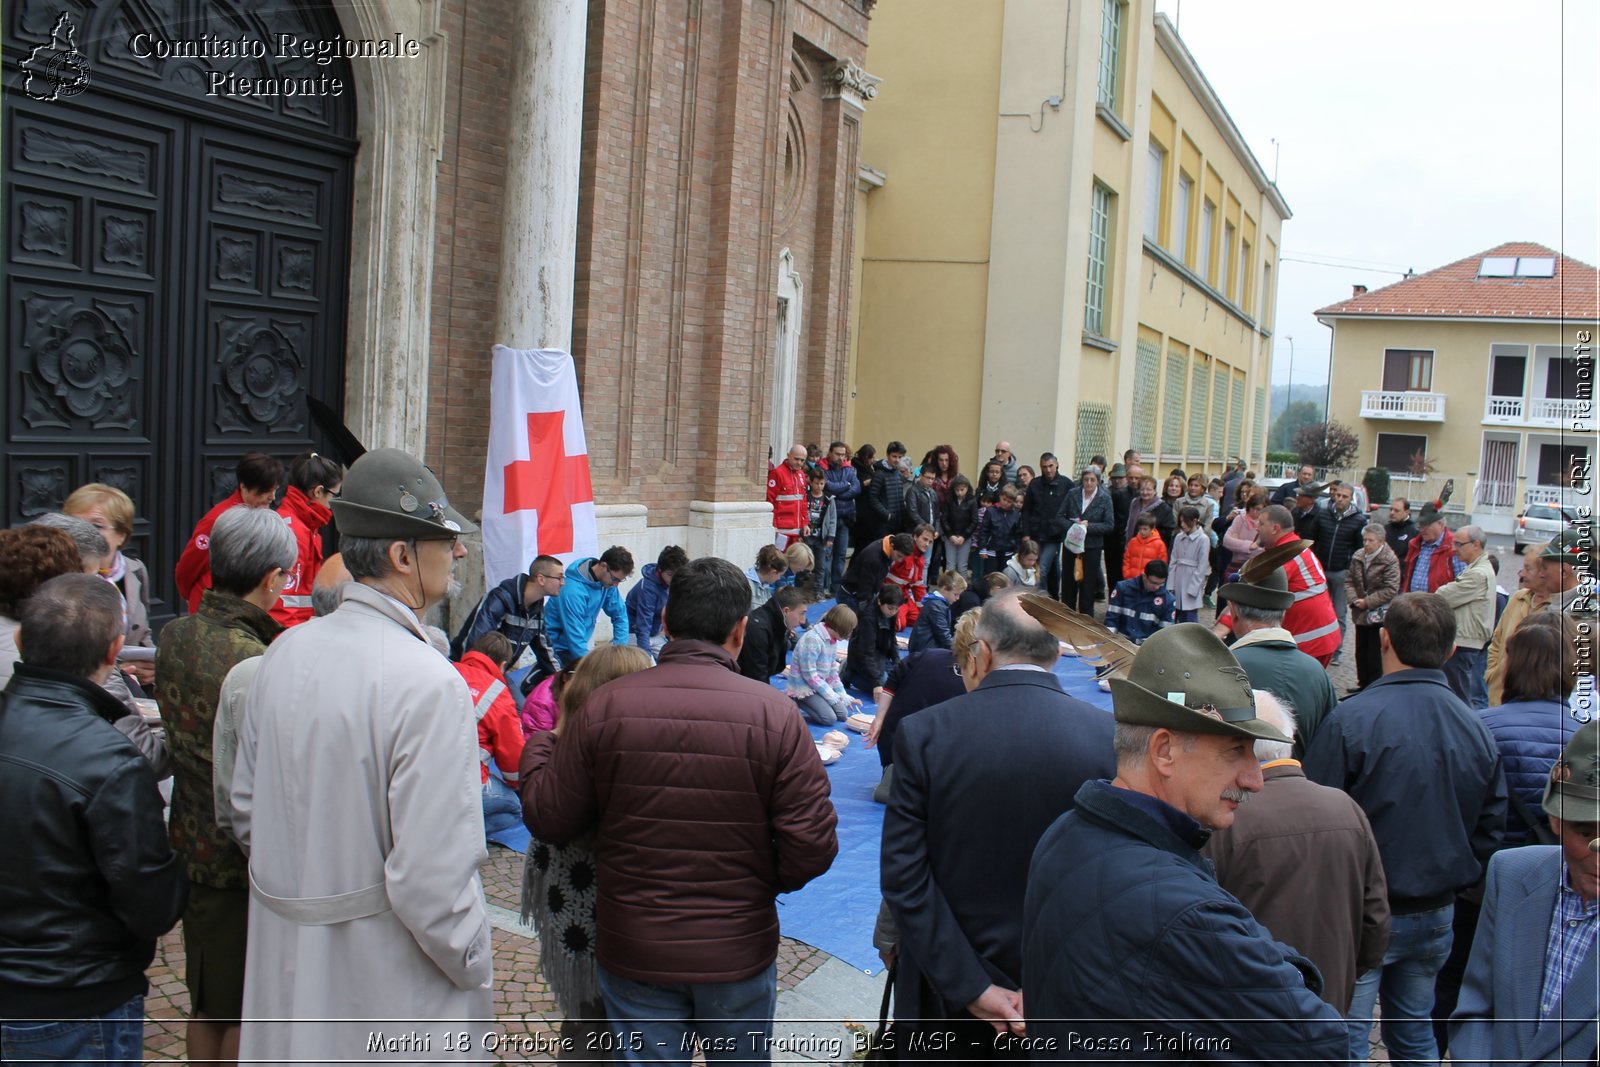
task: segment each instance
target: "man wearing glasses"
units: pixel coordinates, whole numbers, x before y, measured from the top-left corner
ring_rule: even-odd
[[[603,610],[611,620],[613,629],[612,644],[627,645],[630,639],[630,628],[625,604],[618,587],[632,575],[635,564],[630,552],[621,546],[611,546],[598,558],[588,557],[577,560],[567,567],[563,586],[546,607],[547,634],[559,664],[571,664],[588,652],[598,614]]]
[[[1018,462],[1008,441],[1001,440],[994,446],[994,454],[991,461],[1001,464],[1003,471],[1002,479],[1004,484],[1016,484],[1017,480]]]
[[[559,594],[565,581],[564,567],[560,559],[551,555],[540,555],[533,560],[526,575],[516,575],[502,582],[485,595],[456,636],[451,646],[451,658],[458,661],[487,632],[498,631],[511,641],[514,647],[513,670],[533,666],[522,681],[528,692],[545,677],[555,673],[558,667],[548,636],[545,613],[545,599]]]
[[[396,449],[374,449],[352,463],[332,510],[342,533],[341,558],[351,577],[334,612],[294,627],[272,643],[262,657],[240,722],[230,802],[234,835],[249,852],[251,885],[240,1054],[241,1060],[327,1060],[364,1047],[379,1018],[418,1047],[481,1049],[493,1023],[492,946],[479,869],[486,857],[472,705],[467,684],[443,657],[430,654],[421,618],[447,597],[455,564],[467,554],[458,539],[477,528],[450,505],[437,479],[418,459]]]

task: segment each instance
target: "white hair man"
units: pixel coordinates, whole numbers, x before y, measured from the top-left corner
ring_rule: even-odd
[[[1216,832],[1202,850],[1215,862],[1217,882],[1241,901],[1264,926],[1315,963],[1323,978],[1322,998],[1342,1013],[1348,1011],[1358,974],[1381,964],[1388,941],[1390,908],[1379,848],[1363,811],[1346,793],[1310,782],[1288,743],[1257,739],[1254,748],[1264,779],[1261,801],[1239,809],[1232,825]],[[1255,690],[1257,716],[1286,735],[1295,735],[1295,717],[1291,707],[1266,690]]]

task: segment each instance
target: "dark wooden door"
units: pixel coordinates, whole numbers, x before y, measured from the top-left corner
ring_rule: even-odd
[[[274,41],[279,31],[322,40],[339,32],[330,12],[303,4],[253,10],[214,1],[90,4],[30,0],[10,5],[5,27],[4,184],[7,241],[4,286],[7,352],[0,392],[5,424],[0,509],[8,526],[57,507],[75,486],[94,480],[116,485],[133,497],[139,517],[130,550],[149,565],[158,620],[178,610],[171,570],[195,520],[231,489],[239,455],[258,448],[285,459],[322,443],[304,403],[309,394],[341,409],[354,102],[347,63],[316,67],[307,62],[158,60],[129,45],[141,32],[172,39],[211,34]],[[325,73],[344,79],[342,96],[254,98],[206,95],[206,70],[234,66],[241,75],[295,77]]]

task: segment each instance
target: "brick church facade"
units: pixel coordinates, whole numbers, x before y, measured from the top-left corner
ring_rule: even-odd
[[[144,5],[21,0],[6,14],[7,125],[20,132],[6,169],[6,211],[50,231],[11,248],[9,306],[27,305],[39,339],[77,314],[130,379],[134,410],[115,406],[102,382],[73,397],[39,377],[54,364],[48,340],[15,346],[3,388],[8,426],[3,505],[7,524],[49,508],[76,483],[112,479],[130,490],[142,517],[133,544],[161,576],[193,521],[225,484],[233,456],[257,447],[283,457],[326,444],[298,398],[329,398],[362,442],[420,451],[465,513],[480,509],[488,428],[490,347],[560,347],[547,337],[506,336],[520,309],[565,289],[553,316],[578,365],[602,543],[626,543],[643,564],[666,542],[743,561],[771,530],[763,498],[768,446],[840,435],[847,393],[851,271],[860,123],[877,81],[863,70],[872,0],[737,0],[667,4],[643,0],[339,0],[264,13],[228,0],[209,5],[205,33],[270,40],[287,18],[305,36],[416,43],[402,58],[339,58],[329,64],[235,63],[242,75],[334,74],[346,80],[345,96],[306,103],[210,97],[203,90],[206,71],[224,61],[147,57],[150,39],[196,37],[175,0]],[[173,330],[226,304],[240,339],[233,365],[198,326],[173,366],[195,376],[192,397],[215,395],[227,418],[164,398],[155,358]],[[213,179],[148,131],[165,115],[180,140],[218,148],[256,138],[247,181],[218,171],[208,216],[184,215],[182,187]],[[138,273],[99,258],[96,221],[139,206],[138,223],[173,237],[151,245]],[[93,76],[81,96],[20,94],[30,53],[74,47]],[[576,187],[573,239],[543,245],[517,228],[560,206]],[[571,151],[518,142],[551,109],[566,109],[579,125]],[[269,359],[276,394],[252,398],[238,367]],[[125,175],[79,161],[94,149],[145,168]],[[315,183],[297,173],[311,144],[332,160]],[[303,299],[305,325],[284,326],[286,298]],[[193,295],[171,294],[174,274],[200,279]],[[164,182],[172,187],[167,214],[147,206]],[[172,472],[188,464],[205,468],[178,488]],[[576,19],[578,39],[539,23]],[[77,36],[50,38],[64,11]],[[212,249],[239,261],[224,271]],[[159,428],[191,419],[193,432]]]

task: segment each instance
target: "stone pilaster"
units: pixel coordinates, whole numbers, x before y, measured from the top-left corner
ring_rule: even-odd
[[[507,158],[495,338],[516,348],[571,348],[587,21],[586,0],[540,0],[515,4],[512,28],[513,70],[507,138]]]

